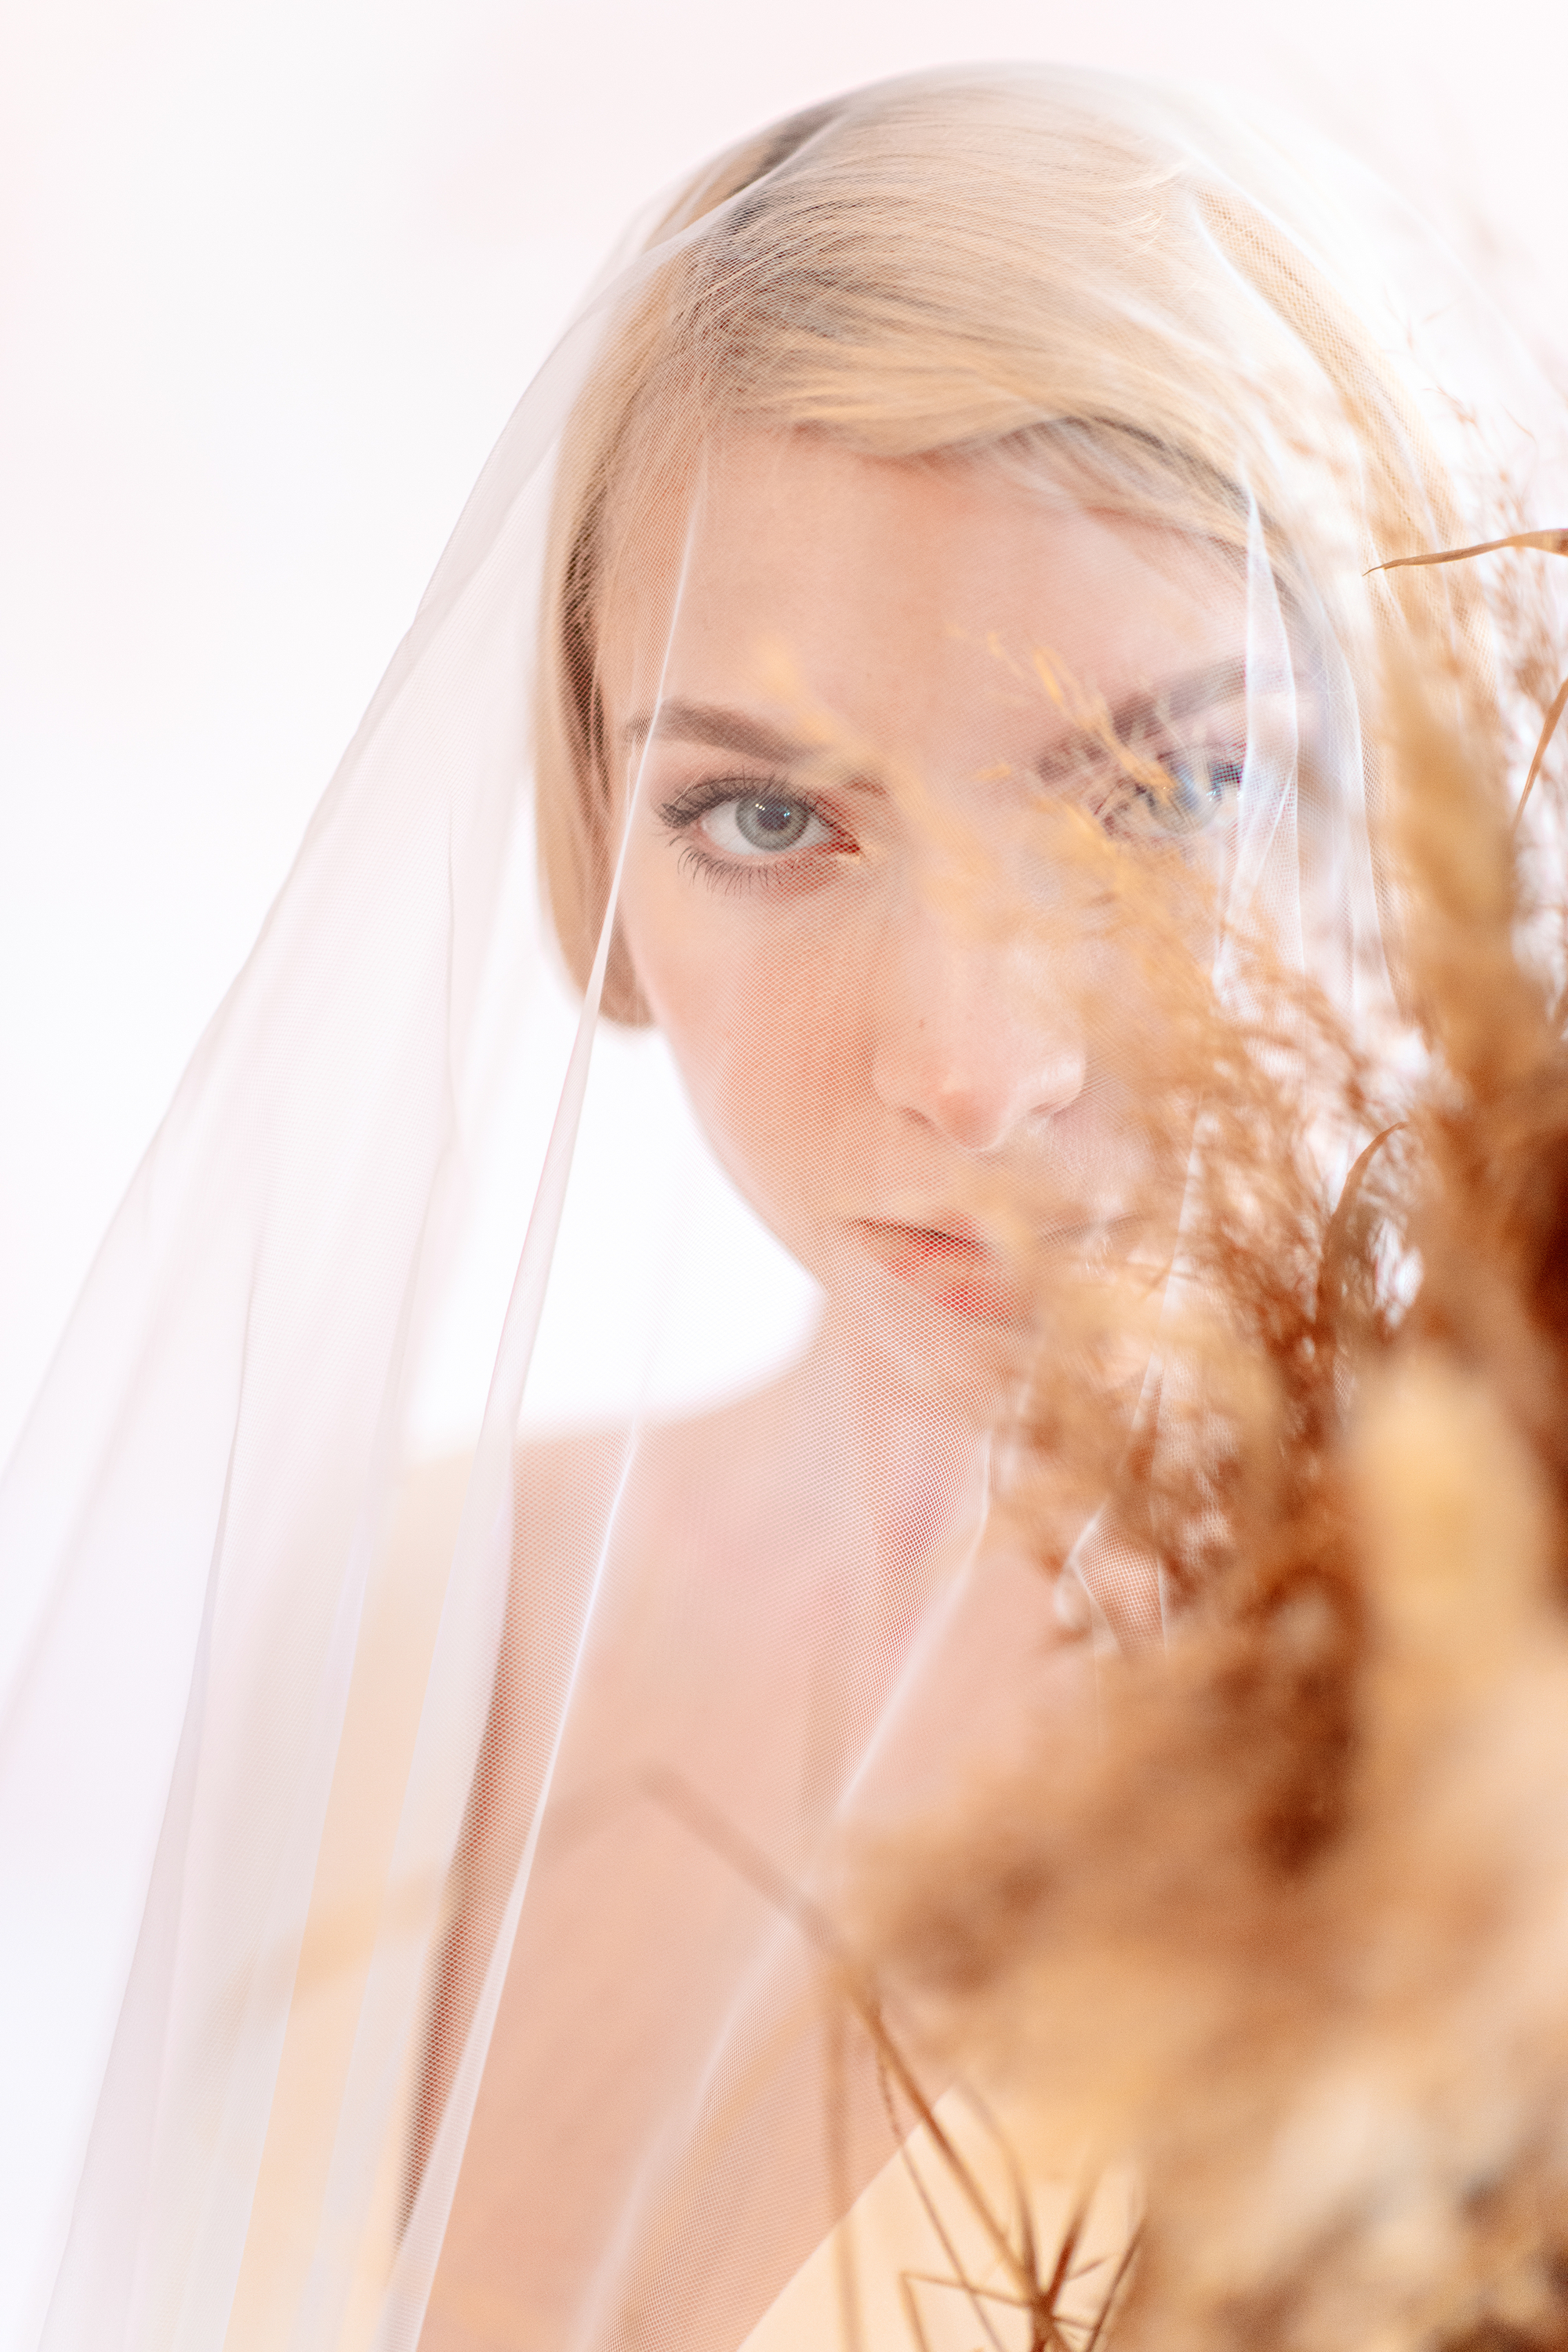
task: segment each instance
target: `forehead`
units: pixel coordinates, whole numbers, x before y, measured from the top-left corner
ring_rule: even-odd
[[[799,727],[802,707],[897,751],[1017,714],[1038,727],[1049,675],[1114,701],[1181,671],[1236,655],[1246,637],[1245,576],[1237,557],[1205,542],[1086,506],[1046,477],[1038,488],[976,462],[892,460],[863,456],[817,435],[793,431],[741,436],[708,452],[682,499],[667,499],[623,557],[600,625],[607,697],[619,713],[663,700],[737,698]]]

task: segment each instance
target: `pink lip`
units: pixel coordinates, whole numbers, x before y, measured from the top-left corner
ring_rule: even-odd
[[[995,1256],[970,1228],[930,1228],[904,1223],[871,1219],[855,1221],[855,1232],[877,1263],[950,1312],[979,1321],[1017,1321],[1027,1303],[1016,1282],[1005,1276]]]

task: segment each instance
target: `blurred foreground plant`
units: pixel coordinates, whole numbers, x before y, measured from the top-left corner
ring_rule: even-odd
[[[1524,944],[1531,921],[1563,884],[1522,866],[1498,745],[1442,674],[1389,680],[1389,863],[1397,878],[1402,996],[1422,1051],[1397,1129],[1367,1139],[1331,1216],[1318,1208],[1310,1139],[1328,1067],[1351,1125],[1373,1119],[1365,1073],[1300,1003],[1279,1023],[1307,1051],[1207,1056],[1194,1187],[1183,1213],[1181,1307],[1161,1327],[1159,1402],[1118,1425],[1083,1383],[1043,1370],[1034,1386],[1010,1507],[1018,1536],[1059,1568],[1063,1465],[1084,1494],[1110,1492],[1103,1541],[1152,1568],[1172,1603],[1161,1641],[1131,1641],[1099,1672],[1099,1739],[1077,1756],[1050,1742],[965,1790],[948,1816],[868,1861],[855,1931],[940,2066],[979,2087],[1029,2174],[1092,2173],[1124,2157],[1142,2169],[1148,2219],[1113,2336],[1117,2347],[1326,2352],[1540,2352],[1568,2344],[1568,1057],[1560,972]],[[1530,772],[1533,783],[1568,690],[1557,695]]]

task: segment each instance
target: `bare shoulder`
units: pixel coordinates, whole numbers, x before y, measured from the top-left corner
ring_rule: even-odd
[[[785,1489],[798,1500],[800,1462],[813,1451],[821,1409],[820,1386],[814,1360],[808,1355],[770,1383],[708,1411],[684,1418],[648,1425],[638,1436],[637,1481],[660,1517],[679,1516],[693,1496],[701,1493],[705,1515],[717,1523],[772,1512]]]
[[[599,1528],[623,1475],[631,1467],[641,1508],[676,1514],[700,1489],[710,1504],[731,1484],[753,1490],[763,1461],[773,1450],[770,1440],[789,1414],[798,1380],[794,1372],[775,1383],[709,1411],[672,1420],[586,1432],[524,1444],[517,1452],[515,1475],[520,1528],[529,1524],[558,1539],[579,1534],[587,1523]]]
[[[519,1444],[514,1455],[514,1481],[516,1493],[543,1507],[556,1507],[584,1485],[602,1478],[621,1462],[629,1433],[622,1426],[606,1426],[541,1438],[529,1438]]]
[[[563,1533],[618,1473],[626,1444],[626,1432],[606,1428],[520,1444],[513,1459],[514,1494],[521,1521]],[[458,1531],[474,1459],[470,1449],[411,1463],[401,1479],[395,1509],[394,1540],[399,1549],[424,1556],[450,1550]]]
[[[706,1412],[643,1426],[635,1432],[636,1511],[645,1529],[680,1524],[700,1499],[706,1519],[729,1520],[743,1496],[753,1509],[766,1503],[770,1465],[788,1455],[782,1435],[794,1421],[798,1374],[792,1371],[780,1381]],[[517,1446],[512,1462],[515,1518],[514,1584],[540,1572],[571,1577],[592,1564],[635,1445],[632,1428],[612,1425],[524,1441]],[[393,1538],[395,1552],[411,1577],[450,1560],[474,1457],[465,1450],[414,1464],[405,1472],[399,1493]]]
[[[515,1531],[514,1561],[548,1559],[554,1565],[596,1544],[623,1469],[630,1433],[611,1427],[524,1442],[516,1448],[513,1463]]]

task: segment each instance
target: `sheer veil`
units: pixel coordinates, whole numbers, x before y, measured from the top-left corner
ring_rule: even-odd
[[[0,1493],[0,1822],[8,1952],[10,2115],[52,2200],[19,2342],[73,2348],[741,2345],[896,2146],[874,2046],[843,2028],[799,1890],[827,1882],[842,1833],[931,1800],[1007,1727],[1004,1687],[1026,1667],[1079,1736],[1075,1586],[1099,1639],[1146,1639],[1140,1570],[1099,1541],[1093,1492],[1067,1492],[1053,1576],[991,1539],[1028,1348],[1078,1346],[974,1305],[1020,1223],[1058,1237],[1043,1286],[1121,1272],[1131,1192],[1152,1184],[1178,1225],[1205,1131],[1186,1096],[1143,1159],[1062,1150],[1049,1217],[1007,1191],[985,1139],[962,1153],[967,1193],[873,1155],[881,1195],[852,1205],[880,1259],[853,1279],[802,1242],[814,1166],[858,1181],[835,1104],[860,1080],[850,1005],[905,1006],[924,956],[979,973],[975,1040],[1072,1000],[1083,1098],[1152,1106],[1177,992],[1119,972],[1108,866],[1153,845],[1162,936],[1236,1020],[1255,1013],[1257,941],[1396,1090],[1409,1054],[1377,817],[1376,697],[1393,647],[1435,642],[1510,728],[1521,614],[1484,580],[1366,577],[1384,559],[1542,521],[1556,461],[1523,367],[1460,275],[1352,164],[1198,95],[1023,66],[921,76],[831,102],[737,147],[636,226],[506,427],[237,983],[214,1019],[105,1242]],[[747,499],[786,519],[804,443],[851,604],[887,560],[886,495],[927,499],[902,582],[970,692],[969,727],[1072,737],[1026,808],[950,806],[910,747],[825,686],[808,620],[782,608],[745,683],[791,730],[799,791],[751,740],[715,777],[658,769],[752,577]],[[1128,548],[1240,733],[1233,773],[1179,700],[1141,713],[1056,637],[1006,645],[950,530],[948,500]],[[695,871],[790,830],[834,878],[763,895]],[[449,1392],[474,1397],[477,1442],[436,1476],[417,1458]],[[1159,861],[1213,806],[1229,846],[1200,890]],[[696,891],[730,961],[703,977],[688,914],[658,929],[670,887]],[[877,803],[854,874],[834,810],[856,789]],[[1363,1137],[1328,1120],[1314,1143],[1331,1192]],[[783,971],[839,1009],[800,1045]],[[574,1364],[617,1413],[572,1428]],[[879,1284],[921,1304],[871,1347]],[[879,913],[837,914],[875,875],[904,877]],[[1191,614],[1229,613],[1228,655]]]

